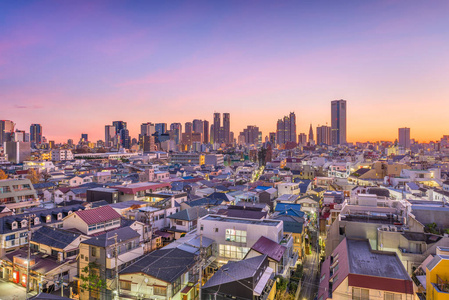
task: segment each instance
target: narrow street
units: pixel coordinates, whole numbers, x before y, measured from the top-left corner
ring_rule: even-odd
[[[302,299],[313,300],[316,296],[318,291],[319,267],[320,262],[319,257],[317,250],[317,231],[313,229],[311,231],[311,254],[306,256],[304,263],[304,272],[303,281],[301,284],[301,290],[299,295],[299,299],[304,300]]]

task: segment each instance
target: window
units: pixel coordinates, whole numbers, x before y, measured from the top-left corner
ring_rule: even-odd
[[[153,287],[154,295],[165,296],[166,296],[167,292],[167,288],[162,286],[155,286]]]
[[[15,238],[15,234],[11,234],[13,235],[9,235],[5,237],[5,241],[14,240]]]
[[[181,220],[176,220],[176,225],[181,225],[182,226],[183,225],[183,221]]]
[[[181,288],[181,277],[180,277],[174,281],[173,284],[172,293],[172,297],[176,295],[179,291]]]
[[[40,245],[31,243],[30,246],[31,250],[35,251],[39,251],[39,246]]]
[[[398,294],[386,292],[384,294],[384,300],[400,300],[402,299],[402,295],[400,294]]]
[[[58,253],[60,253],[56,250],[52,249],[51,252],[51,256],[56,257],[58,257]]]
[[[202,224],[200,227],[200,231],[203,231],[204,228]]]
[[[131,288],[131,281],[120,281],[120,289],[127,290],[129,290],[130,292]]]
[[[246,231],[230,229],[226,229],[226,241],[236,242],[241,243],[246,243],[246,239],[247,233]]]
[[[242,259],[246,255],[249,250],[249,248],[245,247],[239,247],[231,245],[226,245],[220,244],[219,247],[219,256],[224,257],[236,259]]]
[[[13,223],[12,221],[11,228],[13,229],[17,229],[17,223],[15,220]]]
[[[66,256],[68,257],[75,256],[78,254],[78,250],[75,250],[67,252]]]
[[[46,223],[52,222],[51,221],[51,217],[52,216],[48,215],[46,217]]]
[[[355,300],[369,300],[369,291],[368,289],[364,289],[358,288],[353,287],[352,290],[352,299]]]
[[[97,253],[96,254],[97,250],[96,252],[96,247],[91,247],[91,256],[96,257]]]

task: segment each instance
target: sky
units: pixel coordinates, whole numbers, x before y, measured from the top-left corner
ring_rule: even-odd
[[[439,140],[443,134],[448,134],[449,92],[449,1],[393,1],[319,1],[79,1],[0,1],[0,119],[14,120],[17,129],[29,131],[30,123],[40,123],[48,140],[63,142],[70,138],[79,140],[81,133],[88,133],[91,141],[104,140],[104,126],[116,120],[127,121],[131,137],[137,137],[141,122],[183,123],[197,119],[211,120],[214,112],[229,112],[231,116],[231,130],[237,135],[246,125],[258,125],[264,136],[275,131],[276,121],[293,110],[297,117],[297,133],[308,132],[310,126],[330,124],[330,101],[337,99],[347,99],[347,128],[348,141],[396,140],[399,127],[411,127],[411,137],[419,141]]]

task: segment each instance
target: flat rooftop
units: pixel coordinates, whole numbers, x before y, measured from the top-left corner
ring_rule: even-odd
[[[407,280],[411,280],[402,263],[394,252],[386,252],[371,250],[370,243],[366,240],[357,240],[347,239],[348,256],[348,260],[350,273],[371,276]]]
[[[223,222],[234,223],[249,224],[256,225],[271,226],[276,227],[282,221],[274,220],[260,220],[248,219],[236,218],[226,217],[215,215],[208,215],[203,218],[203,220],[214,221]]]

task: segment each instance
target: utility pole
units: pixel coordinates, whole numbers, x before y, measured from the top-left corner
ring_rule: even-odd
[[[61,293],[61,297],[64,297],[63,288],[64,281],[63,277],[62,266],[61,268],[60,273],[60,277]]]
[[[27,261],[27,266],[26,285],[26,299],[28,299],[29,288],[30,274],[30,268],[31,250],[31,242],[30,244],[31,238],[31,219],[33,215],[28,215],[27,220],[28,224],[28,242]]]
[[[117,234],[116,232],[114,236],[115,244],[115,264],[116,282],[116,293],[117,291],[116,299],[119,299],[120,290],[119,283],[118,264],[118,247]]]
[[[203,254],[202,237],[202,233],[200,233],[200,256],[199,273],[199,300],[201,300],[201,296],[202,292],[201,290],[202,286],[202,281],[203,263]]]

